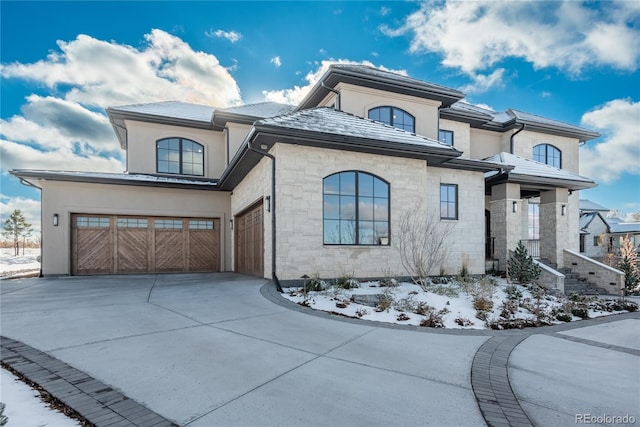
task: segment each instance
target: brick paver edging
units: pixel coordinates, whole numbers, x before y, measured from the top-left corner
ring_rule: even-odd
[[[530,427],[534,425],[521,407],[511,387],[508,375],[508,359],[513,349],[521,342],[530,335],[523,333],[515,333],[513,334],[502,334],[495,336],[487,341],[479,348],[474,357],[471,370],[471,380],[472,388],[481,412],[488,426],[495,427],[509,426]]]
[[[0,354],[2,362],[9,366],[30,381],[36,384],[60,401],[77,412],[89,422],[97,427],[124,427],[128,426],[147,427],[172,427],[177,425],[107,385],[47,354],[11,338],[0,336]]]

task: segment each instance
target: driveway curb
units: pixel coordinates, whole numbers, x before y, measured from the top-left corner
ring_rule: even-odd
[[[89,422],[97,427],[126,427],[130,426],[147,427],[173,427],[177,425],[109,386],[95,379],[83,372],[45,353],[14,339],[0,336],[1,361],[6,364],[32,382],[41,387],[55,398],[74,410]]]

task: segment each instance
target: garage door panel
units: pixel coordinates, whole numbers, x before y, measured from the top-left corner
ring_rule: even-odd
[[[156,271],[184,271],[185,269],[183,234],[183,230],[155,230],[155,261]]]
[[[119,228],[117,234],[117,272],[122,273],[147,272],[150,271],[149,266],[149,233],[147,229],[125,229]]]
[[[112,258],[113,253],[111,248],[110,229],[82,229],[77,232],[77,259],[76,268],[78,273],[83,274],[91,274],[110,273],[112,270]]]
[[[245,213],[240,215],[235,219],[238,225],[236,233],[236,271],[242,273],[262,277],[264,273],[263,260],[264,247],[263,240],[264,227],[263,224],[263,205],[261,203]]]

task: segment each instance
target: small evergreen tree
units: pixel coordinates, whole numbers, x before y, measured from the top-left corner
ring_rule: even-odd
[[[19,243],[21,238],[25,238],[31,235],[32,229],[31,224],[27,223],[25,217],[19,209],[15,209],[4,223],[2,235],[14,242],[14,256],[19,256]]]
[[[539,277],[541,273],[541,268],[533,262],[533,258],[529,255],[527,250],[522,242],[519,242],[517,246],[514,254],[508,261],[508,267],[510,276],[516,281],[521,284],[530,283],[536,281]]]
[[[625,273],[625,293],[635,293],[640,291],[640,266],[637,251],[628,235],[623,238],[620,250],[621,262],[617,265]]]

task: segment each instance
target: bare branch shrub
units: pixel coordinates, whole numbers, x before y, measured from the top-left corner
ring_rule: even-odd
[[[450,234],[453,227],[452,223],[444,223],[432,213],[428,212],[421,204],[416,204],[413,208],[409,209],[400,216],[398,235],[394,240],[394,248],[398,250],[403,267],[416,284],[423,286],[425,280],[433,269],[443,264],[448,254],[449,244],[446,239]]]

